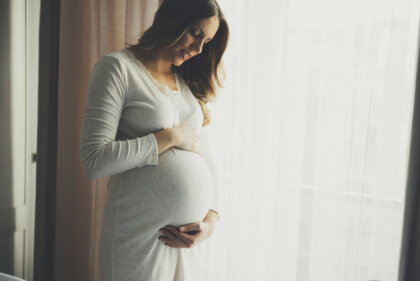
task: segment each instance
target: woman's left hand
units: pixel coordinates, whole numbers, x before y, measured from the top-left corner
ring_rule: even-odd
[[[211,236],[214,230],[215,226],[215,221],[210,221],[205,220],[193,223],[179,226],[178,228],[172,225],[168,225],[158,230],[165,235],[163,236],[159,236],[159,240],[165,243],[167,246],[175,248],[190,248],[195,245],[203,241]]]

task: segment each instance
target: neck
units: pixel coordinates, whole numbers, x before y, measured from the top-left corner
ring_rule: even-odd
[[[145,51],[139,48],[135,51],[137,51],[138,57],[147,68],[153,72],[166,75],[172,75],[172,65],[167,56],[165,53],[165,49],[161,48],[155,50],[149,51]]]

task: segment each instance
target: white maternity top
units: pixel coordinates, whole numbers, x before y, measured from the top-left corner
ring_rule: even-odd
[[[209,209],[218,210],[218,178],[216,168],[212,159],[207,127],[201,127],[203,119],[201,108],[181,76],[176,74],[178,91],[173,91],[160,85],[129,49],[104,55],[96,64],[91,75],[81,137],[81,159],[84,170],[90,179],[111,175],[108,188],[108,196],[104,212],[99,253],[99,260],[103,281],[182,281],[201,281],[201,264],[202,244],[187,248],[178,249],[167,246],[157,238],[162,234],[157,230],[166,225],[177,226],[203,220]],[[163,128],[185,125],[196,129],[199,134],[200,145],[203,157],[195,153],[173,147],[159,155],[156,140],[153,134]]]

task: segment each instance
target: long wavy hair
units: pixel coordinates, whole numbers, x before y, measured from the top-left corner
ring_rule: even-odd
[[[156,12],[152,26],[146,30],[138,41],[136,46],[146,51],[151,51],[160,47],[169,47],[177,43],[183,35],[187,32],[190,25],[199,20],[217,15],[219,19],[219,27],[213,39],[208,43],[203,46],[202,53],[186,61],[180,67],[174,67],[177,72],[181,74],[193,94],[200,104],[204,116],[203,125],[204,126],[210,123],[210,116],[206,106],[207,103],[216,99],[216,88],[221,86],[221,79],[223,74],[222,61],[222,57],[226,49],[229,37],[229,30],[228,25],[218,3],[214,0],[164,0]]]

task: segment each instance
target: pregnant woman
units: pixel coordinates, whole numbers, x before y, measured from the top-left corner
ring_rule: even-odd
[[[228,26],[216,0],[165,0],[158,9],[152,25],[134,46],[103,56],[96,64],[91,75],[81,137],[81,159],[84,170],[90,179],[110,175],[108,198],[105,206],[99,253],[102,281],[197,281],[201,280],[202,241],[210,237],[214,230],[218,216],[218,182],[217,169],[212,159],[211,146],[208,135],[209,115],[206,104],[214,99],[217,85],[219,85],[218,71],[229,36]]]

